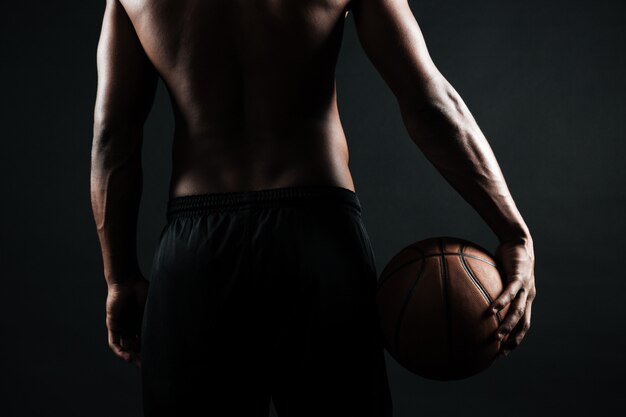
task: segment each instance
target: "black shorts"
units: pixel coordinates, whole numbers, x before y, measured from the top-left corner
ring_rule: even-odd
[[[392,405],[385,364],[383,342],[375,307],[376,271],[374,253],[361,217],[361,206],[355,192],[338,186],[310,185],[249,191],[186,196],[169,199],[167,211],[167,223],[161,234],[153,261],[141,337],[143,404],[145,416],[232,416],[243,417],[268,416],[271,397],[279,417],[316,416],[391,417]]]

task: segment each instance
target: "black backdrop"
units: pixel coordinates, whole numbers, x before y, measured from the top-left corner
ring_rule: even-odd
[[[478,376],[461,382],[433,382],[410,374],[387,356],[396,417],[503,414],[511,416],[602,415],[623,408],[625,329],[622,302],[626,287],[621,261],[625,228],[625,137],[626,3],[618,0],[433,1],[410,1],[436,64],[462,95],[494,149],[513,195],[535,238],[537,295],[533,310],[533,325],[522,346]],[[0,413],[4,416],[139,416],[141,411],[139,371],[115,357],[107,347],[104,320],[105,283],[89,198],[89,163],[96,80],[95,51],[105,2],[63,1],[2,2],[0,7],[2,103],[0,137],[1,176],[0,305]],[[403,127],[394,98],[363,53],[349,17],[337,72],[339,105],[350,148],[350,162],[365,221],[375,252],[379,273],[395,251],[412,242],[429,236],[449,235],[467,238],[494,250],[496,239],[480,218],[440,176],[410,140]],[[169,170],[169,149],[173,125],[166,93],[161,84],[147,127],[144,149],[144,190],[139,228],[139,252],[146,274],[164,218]]]

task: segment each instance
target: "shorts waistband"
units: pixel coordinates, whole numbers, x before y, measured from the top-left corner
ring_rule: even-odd
[[[361,205],[356,193],[351,190],[339,186],[325,185],[302,185],[249,191],[213,193],[189,195],[170,198],[167,205],[167,221],[179,217],[186,217],[200,215],[215,212],[240,210],[245,208],[286,206],[294,203],[301,204],[313,203],[323,201],[334,201],[347,204],[361,214]]]

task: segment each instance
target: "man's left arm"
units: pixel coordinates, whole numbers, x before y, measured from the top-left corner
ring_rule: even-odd
[[[94,116],[90,187],[92,208],[97,232],[101,247],[105,279],[109,289],[107,301],[107,326],[109,330],[109,345],[118,356],[132,362],[138,354],[138,334],[147,284],[140,271],[136,250],[137,219],[142,190],[142,175],[141,154],[144,124],[153,102],[157,83],[158,75],[145,53],[129,17],[118,0],[107,0],[97,52],[97,64],[98,82]]]

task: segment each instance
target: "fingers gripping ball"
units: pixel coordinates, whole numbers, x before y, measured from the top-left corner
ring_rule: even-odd
[[[491,254],[480,246],[464,239],[449,237],[434,237],[414,243],[404,248],[393,257],[384,268],[378,281],[376,300],[385,347],[394,358],[409,371],[429,379],[450,380],[466,378],[488,368],[497,357],[500,347],[508,339],[497,340],[492,336],[507,313],[508,305],[496,314],[490,313],[489,308],[493,301],[503,291],[503,282],[499,268]]]

